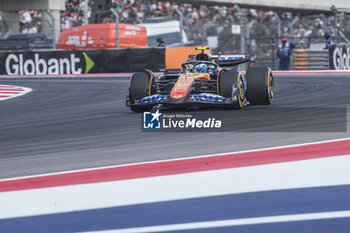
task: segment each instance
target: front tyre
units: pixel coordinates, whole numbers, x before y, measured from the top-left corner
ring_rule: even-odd
[[[151,72],[146,71],[144,72],[138,72],[132,75],[131,81],[130,82],[129,93],[129,97],[131,105],[130,107],[132,111],[137,112],[149,111],[152,109],[152,105],[132,105],[136,103],[136,101],[141,99],[147,96],[151,95],[153,77]]]
[[[268,67],[251,67],[247,70],[246,77],[245,75],[247,82],[247,91],[246,95],[247,99],[251,104],[256,105],[269,105],[272,103],[274,88],[274,81],[272,73],[270,68]]]

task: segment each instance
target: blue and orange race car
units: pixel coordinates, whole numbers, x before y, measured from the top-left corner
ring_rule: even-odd
[[[196,48],[202,51],[196,55],[190,55],[188,60],[182,64],[182,69],[165,69],[163,74],[156,76],[152,71],[148,70],[136,73],[131,77],[128,94],[126,100],[126,104],[132,111],[137,112],[149,111],[155,106],[182,106],[189,107],[212,106],[226,108],[243,108],[249,105],[268,105],[272,103],[274,87],[274,82],[272,73],[270,67],[253,67],[254,60],[245,55],[211,55],[204,52],[210,48]],[[247,64],[246,72],[238,71],[238,65]]]

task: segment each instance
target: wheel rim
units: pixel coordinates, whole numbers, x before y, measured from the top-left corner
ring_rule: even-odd
[[[273,77],[269,71],[268,80],[268,94],[269,102],[272,103],[272,100],[274,92],[274,82]]]
[[[242,108],[244,107],[242,103],[244,99],[245,95],[244,90],[244,82],[241,77],[240,75],[238,78],[238,98],[237,98],[239,103],[239,107]]]

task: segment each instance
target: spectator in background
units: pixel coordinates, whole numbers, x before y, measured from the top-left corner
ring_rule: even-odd
[[[30,11],[25,11],[22,13],[22,17],[23,23],[31,23],[32,21],[32,15]]]
[[[158,37],[156,40],[158,44],[157,47],[166,47],[165,44],[165,43],[162,37]]]
[[[325,50],[330,48],[328,47],[333,44],[333,41],[331,35],[329,33],[325,33],[324,37],[326,41],[325,42],[325,49],[324,47]]]
[[[30,27],[28,29],[28,33],[38,33],[38,30],[34,22],[33,21],[30,25]]]
[[[61,19],[61,30],[63,30],[67,29],[71,27],[71,24],[69,18],[64,14],[62,14]]]
[[[277,56],[279,59],[279,70],[289,70],[290,59],[292,50],[295,46],[294,43],[289,43],[286,38],[282,38],[281,42],[282,42],[281,46],[280,44],[277,51]]]

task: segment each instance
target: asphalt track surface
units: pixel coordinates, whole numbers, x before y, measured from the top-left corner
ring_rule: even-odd
[[[0,79],[0,84],[21,86],[33,89],[30,93],[24,96],[0,102],[0,178],[6,178],[87,168],[185,157],[293,144],[339,138],[349,137],[350,133],[344,132],[304,132],[301,127],[294,132],[286,130],[280,130],[270,122],[268,132],[232,132],[141,132],[141,114],[132,113],[125,105],[125,97],[129,80],[126,76],[115,78],[103,77],[69,78],[30,78]],[[272,108],[280,108],[289,107],[293,108],[314,107],[318,108],[333,107],[339,107],[348,108],[350,104],[350,74],[341,74],[334,76],[301,75],[275,76],[275,96]],[[215,117],[239,116],[241,110],[198,110],[196,114],[211,114]],[[261,114],[260,107],[250,106],[247,111],[252,118]],[[335,119],[333,124],[340,125],[345,124]],[[289,118],[284,113],[281,118]],[[288,128],[293,129],[293,123]]]

